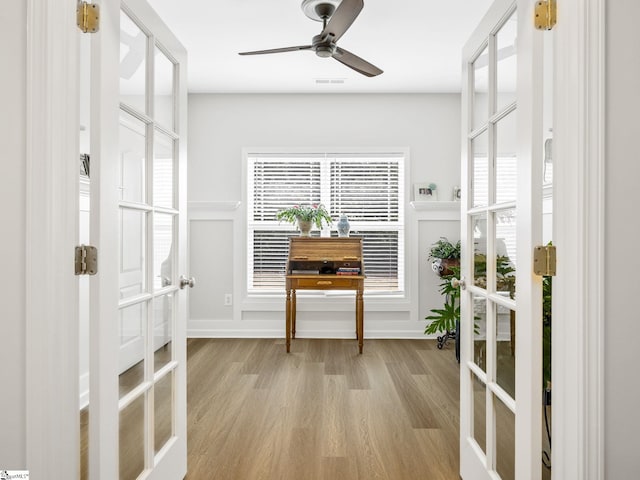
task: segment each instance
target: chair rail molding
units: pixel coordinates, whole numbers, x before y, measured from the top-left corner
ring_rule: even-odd
[[[190,201],[188,204],[188,211],[189,219],[193,220],[206,219],[228,218],[231,211],[235,215],[241,205],[241,201]]]

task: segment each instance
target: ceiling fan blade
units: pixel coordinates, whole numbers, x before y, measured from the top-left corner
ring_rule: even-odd
[[[321,37],[332,36],[332,41],[335,42],[343,35],[352,24],[363,8],[364,4],[363,0],[342,0],[342,1],[331,17],[328,23],[321,33]]]
[[[288,47],[273,49],[256,51],[244,52],[240,52],[239,55],[254,55],[267,54],[287,52],[305,50],[309,50],[313,48],[310,44],[305,46]]]
[[[383,73],[383,70],[382,70],[370,63],[352,53],[339,47],[338,47],[333,55],[333,58],[356,71],[366,76],[371,77],[376,76]]]

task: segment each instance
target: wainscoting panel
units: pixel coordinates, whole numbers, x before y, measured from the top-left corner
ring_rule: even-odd
[[[247,247],[244,222],[244,213],[240,202],[189,202],[189,241],[190,271],[197,281],[196,287],[190,291],[187,333],[189,337],[214,338],[273,338],[284,337],[285,300],[283,296],[246,296],[246,263],[244,256]],[[424,338],[425,318],[431,308],[438,308],[443,302],[438,289],[439,278],[432,272],[427,260],[429,246],[442,235],[456,241],[459,237],[459,202],[422,202],[430,205],[412,204],[407,213],[407,267],[406,294],[405,298],[365,296],[365,338]],[[298,296],[298,320],[297,337],[302,338],[355,338],[354,309],[354,295],[313,296],[300,292]],[[226,294],[231,294],[233,305],[224,305]]]

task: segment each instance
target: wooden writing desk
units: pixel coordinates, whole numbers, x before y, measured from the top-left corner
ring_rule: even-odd
[[[363,318],[364,264],[362,257],[362,238],[356,237],[335,237],[329,238],[307,237],[292,237],[290,240],[286,279],[286,350],[289,354],[291,338],[295,338],[296,326],[296,290],[355,290],[356,294],[355,316],[356,322],[356,337],[358,341],[359,353],[363,352]]]

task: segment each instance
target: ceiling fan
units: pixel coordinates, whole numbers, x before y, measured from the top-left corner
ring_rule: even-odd
[[[376,76],[384,72],[381,69],[350,52],[336,45],[338,41],[352,24],[364,6],[363,0],[304,0],[301,5],[305,15],[314,20],[323,22],[323,29],[321,33],[313,37],[311,45],[298,46],[238,53],[241,55],[255,55],[277,53],[305,50],[312,50],[320,57],[326,58],[331,57],[359,73],[369,77]]]

